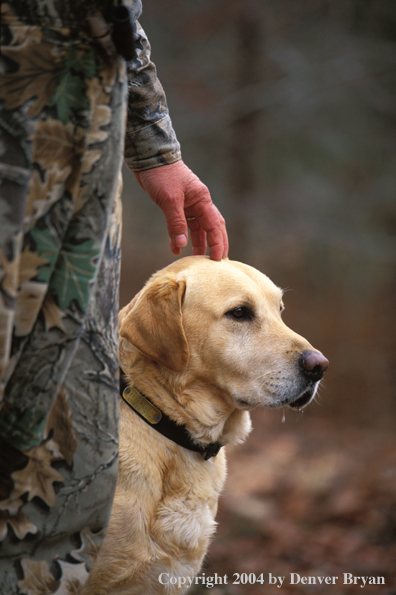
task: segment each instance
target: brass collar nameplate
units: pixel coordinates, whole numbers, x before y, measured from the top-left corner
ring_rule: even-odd
[[[132,387],[128,387],[124,389],[122,396],[133,409],[134,409],[151,424],[157,424],[162,418],[162,412],[143,396],[136,388]]]

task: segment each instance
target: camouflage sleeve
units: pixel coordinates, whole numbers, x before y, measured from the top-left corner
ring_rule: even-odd
[[[125,143],[125,162],[131,171],[140,171],[175,162],[181,159],[180,147],[173,129],[163,88],[157,77],[156,67],[151,60],[151,47],[142,27],[137,22],[137,58],[128,64],[128,110]]]

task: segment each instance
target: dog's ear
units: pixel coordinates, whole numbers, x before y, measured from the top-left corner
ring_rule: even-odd
[[[186,285],[185,280],[177,281],[174,275],[167,274],[166,278],[162,277],[149,283],[136,297],[127,309],[127,313],[120,322],[120,336],[128,340],[145,355],[174,372],[180,372],[184,370],[189,360],[189,350],[183,327],[181,307]]]

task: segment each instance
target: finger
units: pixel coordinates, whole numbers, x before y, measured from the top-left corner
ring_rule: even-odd
[[[194,205],[194,209],[197,213],[196,218],[199,225],[202,230],[206,235],[207,244],[209,247],[209,254],[211,259],[219,261],[228,254],[228,240],[225,226],[225,222],[218,210],[211,201],[210,204],[201,202]]]
[[[228,239],[225,221],[220,213],[213,203],[208,189],[198,179],[198,185],[194,184],[190,186],[188,194],[186,197],[186,215],[195,216],[199,227],[205,232],[210,257],[214,260],[220,260],[228,256]],[[202,233],[194,238],[193,245],[197,245],[198,253],[202,253],[203,247],[198,245],[202,240]],[[198,229],[189,225],[190,231]]]
[[[186,246],[188,242],[188,229],[183,207],[183,199],[181,200],[172,198],[172,199],[163,200],[161,205],[160,205],[165,217],[168,233],[171,240],[171,244],[173,244],[172,252],[179,255],[180,251],[175,251],[176,248],[180,249]]]
[[[221,261],[223,257],[224,253],[224,245],[223,238],[221,232],[218,235],[217,231],[216,233],[211,234],[211,240],[209,238],[209,233],[208,238],[209,254],[210,258],[215,261]],[[220,234],[220,242],[216,237]],[[213,244],[209,243],[213,240]]]
[[[226,229],[226,224],[224,219],[216,207],[212,205],[213,208],[217,214],[218,222],[217,227],[211,230],[207,230],[207,241],[208,241],[210,257],[214,260],[220,260],[228,256],[228,252],[229,246],[228,237]],[[203,220],[203,226],[205,223]]]
[[[193,249],[193,255],[205,255],[207,248],[207,241],[206,232],[200,227],[198,222],[196,220],[195,225],[189,225],[191,241]]]
[[[222,218],[221,226],[223,238],[223,246],[224,246],[222,259],[223,258],[227,258],[228,256],[229,246],[228,233],[227,235],[226,224],[224,218],[222,217],[220,213],[219,213],[221,220]]]

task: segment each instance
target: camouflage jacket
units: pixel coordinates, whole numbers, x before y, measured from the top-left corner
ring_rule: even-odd
[[[142,12],[142,0],[124,0],[124,4],[130,8],[137,27],[135,38],[136,50],[136,58],[127,64],[128,90],[127,124],[125,139],[125,162],[131,171],[139,171],[174,162],[181,158],[180,147],[173,129],[163,88],[157,76],[156,68],[151,59],[151,48],[147,37],[138,20]],[[39,2],[35,0],[13,0],[8,4],[22,22],[27,24],[51,27],[68,27],[76,30],[76,33],[87,31],[87,14],[99,10],[106,22],[110,22],[114,0],[88,0],[84,3],[80,0],[46,0]]]

